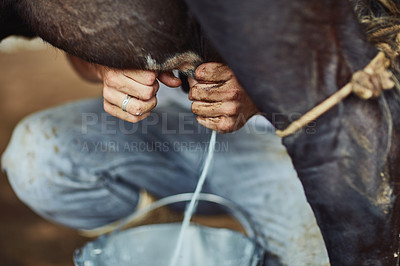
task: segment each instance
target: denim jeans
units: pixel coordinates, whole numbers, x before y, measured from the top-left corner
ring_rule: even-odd
[[[8,176],[10,184],[20,199],[41,216],[73,228],[90,229],[110,223],[134,212],[138,201],[139,190],[143,188],[158,198],[184,192],[193,192],[198,179],[211,131],[199,125],[188,107],[181,104],[180,91],[169,91],[170,97],[163,100],[147,119],[136,124],[125,122],[104,113],[101,99],[82,100],[39,112],[29,116],[19,123],[2,158],[2,166]],[[306,201],[302,187],[285,150],[271,125],[262,116],[254,116],[242,129],[230,134],[218,134],[214,160],[203,190],[228,198],[244,208],[258,228],[261,241],[268,253],[275,255],[283,265],[326,265],[328,261],[324,244],[310,207]]]

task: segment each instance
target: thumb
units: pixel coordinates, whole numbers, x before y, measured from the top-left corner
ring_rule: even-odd
[[[198,81],[202,81],[202,83],[216,83],[225,82],[233,78],[234,76],[233,72],[232,71],[227,65],[220,63],[212,62],[208,62],[210,63],[204,63],[201,65],[197,67],[195,74]]]
[[[166,86],[171,87],[179,87],[182,83],[180,79],[174,76],[174,75],[171,70],[170,72],[162,72],[158,77],[159,81],[166,85]]]

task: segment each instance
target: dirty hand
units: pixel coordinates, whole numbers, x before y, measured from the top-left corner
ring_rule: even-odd
[[[124,70],[114,69],[99,65],[96,65],[97,76],[103,81],[103,86],[104,108],[107,113],[124,120],[134,123],[138,122],[144,119],[149,115],[151,110],[157,105],[157,101],[156,94],[159,88],[159,84],[157,78],[163,83],[171,87],[177,87],[181,85],[181,81],[170,73],[161,73],[159,76],[155,71],[137,70]],[[125,112],[122,108],[124,104]]]
[[[192,112],[197,115],[197,121],[204,126],[222,133],[232,132],[241,128],[247,121],[251,117],[258,112],[258,110],[240,84],[229,67],[220,63],[206,63],[199,66],[196,70],[196,80],[190,78],[189,83],[190,87],[189,98],[192,102]]]

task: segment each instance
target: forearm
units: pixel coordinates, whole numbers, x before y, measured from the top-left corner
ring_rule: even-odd
[[[98,83],[103,82],[102,81],[97,73],[96,65],[92,63],[90,63],[72,55],[68,54],[66,54],[67,57],[74,69],[79,75],[81,77],[86,80],[90,82],[96,82]]]

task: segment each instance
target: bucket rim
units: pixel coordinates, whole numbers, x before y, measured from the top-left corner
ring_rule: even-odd
[[[265,255],[264,250],[257,241],[258,232],[254,223],[250,218],[246,211],[240,206],[231,200],[215,194],[205,193],[200,193],[198,200],[218,204],[228,209],[230,213],[242,226],[245,232],[244,236],[254,244],[253,254],[249,262],[249,266],[258,266],[263,265],[263,259]],[[136,211],[130,215],[115,222],[116,228],[109,233],[96,238],[99,239],[123,231],[125,226],[129,224],[129,222],[142,216],[156,209],[169,205],[182,202],[190,201],[194,193],[183,193],[165,197],[160,199],[147,206],[142,209]],[[77,260],[81,255],[82,250],[88,243],[86,243],[83,248],[76,249],[73,255],[75,265],[79,265]]]

